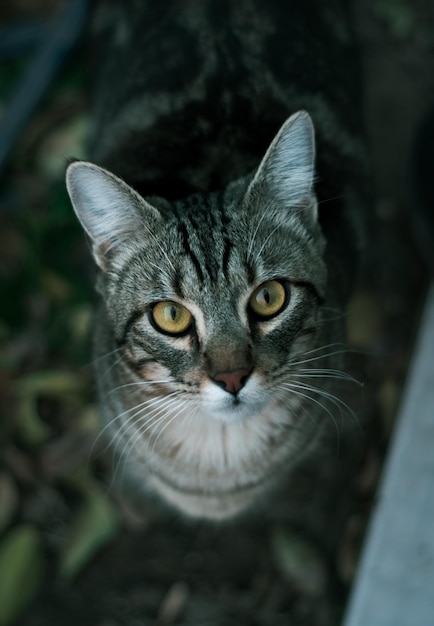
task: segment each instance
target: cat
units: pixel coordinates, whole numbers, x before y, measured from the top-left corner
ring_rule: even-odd
[[[324,424],[330,422],[341,401],[333,395],[334,379],[343,377],[343,311],[353,284],[362,240],[366,186],[366,160],[360,111],[361,95],[356,46],[346,11],[340,2],[228,0],[114,1],[99,4],[94,22],[93,115],[89,162],[73,161],[67,169],[66,182],[72,205],[91,243],[98,271],[97,288],[101,301],[95,318],[95,360],[103,431],[108,434],[119,457],[122,477],[144,494],[153,494],[187,516],[217,520],[230,518],[252,508],[319,442]]]

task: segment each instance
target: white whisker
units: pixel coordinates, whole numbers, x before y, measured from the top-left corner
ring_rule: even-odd
[[[340,370],[324,368],[303,368],[295,370],[295,377],[308,378],[327,378],[345,381],[350,382],[356,384],[361,387],[363,383],[359,381],[352,376],[347,372]]]
[[[126,410],[112,418],[105,426],[99,435],[100,438],[106,430],[113,428],[113,433],[111,438],[106,447],[114,447],[115,454],[116,453],[120,444],[125,438],[130,430],[134,427],[136,418],[141,414],[152,409],[148,415],[152,415],[166,398],[148,398],[147,400]],[[126,421],[122,423],[122,418],[133,410],[135,412],[128,417]],[[115,424],[121,420],[120,426]]]
[[[280,387],[294,394],[311,402],[327,413],[331,420],[334,425],[337,437],[338,448],[340,444],[340,435],[338,425],[336,420],[334,416],[328,408],[318,400],[307,393],[302,392],[296,384],[288,383],[281,383]]]
[[[285,383],[300,389],[302,389],[309,392],[314,393],[328,400],[335,406],[340,410],[341,416],[343,409],[347,411],[355,419],[355,415],[351,408],[342,400],[338,397],[323,389],[319,388],[297,381],[293,383]]]
[[[350,351],[346,349],[336,350],[331,352],[327,352],[306,358],[298,360],[294,360],[290,361],[290,366],[296,366],[318,361],[318,360],[323,359],[329,358],[335,356],[346,354]],[[305,352],[303,356],[309,353]],[[312,349],[311,353],[315,352]]]
[[[174,421],[184,412],[185,408],[191,406],[193,407],[193,411],[188,414],[187,420],[189,420],[184,423],[184,427],[187,431],[189,425],[197,414],[199,407],[199,403],[191,400],[179,399],[182,406],[176,407],[177,410],[174,414],[163,427],[159,432],[156,437],[153,444],[149,460],[150,471],[153,471],[152,466],[154,461],[155,455],[155,451],[158,441],[168,426]],[[176,409],[174,407],[167,412],[167,417]],[[151,436],[152,438],[153,434],[152,432]]]
[[[125,438],[129,432],[137,426],[136,422],[141,422],[137,431],[141,431],[144,426],[153,420],[155,414],[174,402],[176,402],[176,398],[172,397],[177,395],[178,392],[174,392],[167,396],[156,398],[135,407],[140,409],[134,413],[134,414],[128,417],[126,422],[121,427],[119,435]],[[145,421],[142,423],[142,417],[145,417]]]
[[[112,362],[108,368],[103,371],[99,371],[99,376],[103,379],[107,378],[108,374],[117,366],[120,364],[124,357],[123,353],[121,352],[120,356]]]
[[[250,258],[252,253],[254,243],[259,229],[261,224],[265,218],[267,216],[268,212],[264,210],[262,213],[261,218],[259,219],[254,232],[250,240],[247,251],[247,256],[246,254],[247,262]]]
[[[90,364],[95,365],[100,362],[116,354],[122,350],[122,348],[117,348],[113,350],[97,357],[92,360]]]
[[[149,420],[148,416],[144,423],[140,425],[139,429],[134,432],[125,445],[121,455],[125,456],[124,463],[124,472],[132,449],[136,446],[137,441],[144,440],[145,434],[149,432],[148,441],[151,441],[160,425],[162,423],[175,411],[177,417],[182,411],[183,407],[179,407],[180,403],[185,404],[185,401],[179,398],[175,398],[154,410],[154,414],[158,412],[164,411],[164,413],[156,418],[153,415]],[[150,451],[148,451],[149,458],[146,462],[151,465],[151,463],[157,441],[161,435],[174,418],[171,418],[159,431]],[[125,451],[126,447],[130,447],[128,453],[125,455]]]
[[[125,384],[114,387],[105,395],[106,399],[110,394],[115,393],[123,389],[130,387],[145,387],[149,385],[168,384],[174,384],[170,379],[164,379],[162,380],[142,380],[134,382],[125,383]]]
[[[266,238],[261,247],[257,255],[259,257],[260,257],[266,245],[272,236],[281,226],[280,224],[279,224],[275,226]]]

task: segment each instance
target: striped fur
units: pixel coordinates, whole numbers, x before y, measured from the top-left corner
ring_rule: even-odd
[[[322,425],[343,407],[333,393],[333,379],[342,378],[342,317],[329,311],[342,311],[352,282],[360,239],[358,206],[363,203],[363,151],[357,118],[355,67],[350,30],[338,4],[282,2],[172,1],[160,9],[156,3],[131,1],[103,3],[97,16],[96,37],[100,46],[92,153],[99,165],[78,161],[67,168],[67,187],[75,210],[90,240],[99,272],[97,287],[102,299],[96,318],[96,370],[104,428],[117,452],[121,477],[133,482],[142,493],[153,492],[188,515],[218,519],[234,515],[252,505],[319,440]],[[153,317],[155,304],[168,301],[188,309],[193,323],[178,336],[162,332]],[[255,314],[250,303],[254,292],[274,280],[284,288],[285,298],[278,313],[266,319]],[[239,373],[236,392],[218,378]],[[309,108],[310,112],[295,113],[299,107]]]

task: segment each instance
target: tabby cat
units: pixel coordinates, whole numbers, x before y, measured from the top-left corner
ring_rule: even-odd
[[[323,425],[331,421],[340,401],[333,396],[333,380],[345,374],[341,371],[343,331],[341,314],[354,279],[364,192],[364,157],[359,110],[358,71],[354,43],[344,7],[337,1],[175,0],[160,3],[149,0],[112,1],[100,3],[95,16],[94,110],[90,152],[92,162],[73,162],[67,169],[67,186],[75,212],[89,237],[98,270],[97,288],[101,299],[95,322],[96,371],[102,420],[119,457],[119,475],[145,493],[154,493],[187,515],[215,519],[228,518],[252,506],[318,441]]]

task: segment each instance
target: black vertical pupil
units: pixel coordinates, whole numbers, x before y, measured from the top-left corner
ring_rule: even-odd
[[[170,309],[170,315],[172,319],[172,321],[175,321],[176,319],[176,307],[174,306],[173,305]]]
[[[270,295],[268,289],[264,288],[263,292],[263,296],[266,303],[269,304],[270,302]]]

